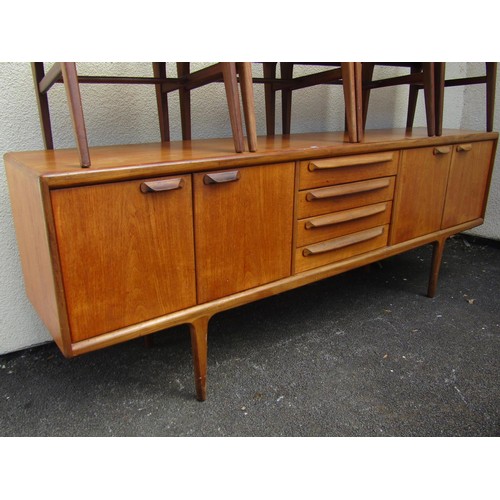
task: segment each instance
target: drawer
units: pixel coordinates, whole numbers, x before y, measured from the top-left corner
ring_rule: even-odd
[[[392,200],[380,203],[359,207],[353,209],[336,212],[316,217],[308,218],[297,221],[297,248],[310,244],[345,235],[378,226],[389,224],[392,210]]]
[[[339,261],[383,247],[387,245],[388,233],[388,225],[384,225],[321,242],[296,249],[295,262],[295,272],[297,273]]]
[[[395,182],[395,177],[385,177],[381,178],[343,184],[322,188],[310,189],[298,192],[298,207],[297,218],[301,219],[362,206],[391,200],[393,199]]]
[[[396,175],[399,157],[399,151],[388,152],[348,156],[315,160],[309,160],[300,162],[299,190],[306,189],[369,179],[380,177]]]

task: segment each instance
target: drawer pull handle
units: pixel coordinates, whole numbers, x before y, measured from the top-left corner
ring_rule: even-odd
[[[472,144],[461,144],[456,147],[456,151],[459,152],[467,152],[472,150]]]
[[[316,255],[335,250],[373,239],[383,234],[384,231],[384,227],[377,227],[371,229],[345,236],[306,247],[302,252],[304,257]]]
[[[305,229],[310,230],[310,229],[321,228],[327,226],[364,218],[384,212],[387,208],[387,203],[375,205],[365,207],[357,208],[323,216],[308,220],[305,224]]]
[[[183,178],[177,178],[173,179],[166,179],[153,181],[141,182],[140,187],[141,192],[146,193],[159,192],[175,190],[180,189],[184,186],[185,182]]]
[[[324,188],[321,188],[310,191],[306,194],[306,200],[311,201],[324,199],[359,193],[381,189],[388,187],[390,184],[390,178],[383,178],[371,180],[351,183]]]
[[[240,179],[240,172],[236,170],[235,171],[231,171],[215,173],[205,174],[203,179],[204,185],[214,184],[218,184],[236,181]]]
[[[435,155],[442,155],[447,154],[451,152],[451,148],[449,146],[446,146],[442,147],[438,147],[434,148],[433,153]]]
[[[387,153],[367,154],[347,157],[343,157],[319,160],[309,163],[309,171],[355,166],[358,166],[392,161],[394,157],[394,152],[389,152]]]

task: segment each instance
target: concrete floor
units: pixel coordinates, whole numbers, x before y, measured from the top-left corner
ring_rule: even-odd
[[[496,244],[456,237],[447,242],[436,298],[425,297],[431,252],[430,245],[387,260],[368,269],[361,269],[220,314],[212,319],[209,330],[208,399],[202,403],[195,400],[188,330],[185,326],[154,334],[155,347],[148,349],[140,339],[66,361],[53,343],[0,357],[0,436],[500,436],[500,247]]]

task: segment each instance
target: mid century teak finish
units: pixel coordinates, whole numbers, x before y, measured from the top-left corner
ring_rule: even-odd
[[[78,74],[76,62],[56,62],[45,72],[44,62],[32,62],[32,70],[44,145],[47,150],[54,149],[48,96],[48,92],[55,83],[64,83],[68,105],[81,167],[91,167],[91,160],[80,90],[80,84],[124,84],[155,85],[161,142],[170,142],[169,114],[167,96],[174,91],[178,91],[179,95],[182,135],[183,140],[191,140],[191,91],[202,86],[219,81],[224,83],[229,115],[233,137],[233,147],[236,152],[244,152],[244,132],[240,106],[240,87],[249,151],[255,151],[257,143],[251,64],[247,62],[219,62],[191,73],[189,62],[177,62],[177,77],[167,77],[166,62],[152,62],[153,77],[84,76]]]
[[[306,134],[260,138],[257,153],[231,153],[231,139],[102,147],[92,148],[93,166],[82,170],[76,150],[9,153],[4,157],[27,294],[65,356],[75,356],[180,324],[190,325],[197,398],[206,399],[207,335],[209,320],[216,313],[384,259],[430,242],[435,246],[427,294],[434,296],[445,239],[483,222],[498,133],[444,130],[441,137],[428,137],[426,129],[415,129],[411,133],[401,130],[367,131],[363,143],[352,143],[344,133]]]

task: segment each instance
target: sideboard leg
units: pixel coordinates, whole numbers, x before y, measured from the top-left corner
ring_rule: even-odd
[[[195,319],[191,324],[190,322],[190,329],[192,350],[194,369],[196,393],[198,401],[204,401],[206,398],[206,384],[207,362],[207,343],[208,323],[211,318],[207,316]]]
[[[446,239],[442,239],[433,243],[433,247],[432,264],[427,293],[428,297],[433,298],[435,295],[440,267],[445,244]]]
[[[151,334],[144,336],[144,344],[145,348],[149,349],[154,347],[154,342],[153,338]]]

